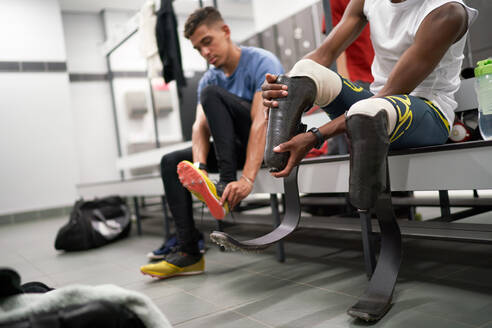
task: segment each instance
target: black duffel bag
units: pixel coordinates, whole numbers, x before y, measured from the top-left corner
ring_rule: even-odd
[[[131,227],[131,217],[129,209],[124,200],[118,196],[113,196],[90,201],[80,200],[76,202],[71,212],[69,222],[59,229],[54,245],[57,250],[74,251],[85,250],[102,246],[125,237],[129,234]]]

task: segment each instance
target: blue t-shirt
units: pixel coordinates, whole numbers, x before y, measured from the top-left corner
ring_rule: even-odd
[[[238,65],[232,75],[227,77],[222,70],[214,67],[210,68],[203,76],[200,81],[197,89],[198,95],[198,103],[200,103],[200,95],[203,88],[209,85],[216,85],[237,96],[251,102],[255,93],[261,91],[261,87],[265,79],[265,73],[278,74],[282,74],[284,71],[280,61],[270,52],[266,50],[254,47],[245,47],[241,46],[241,53]]]

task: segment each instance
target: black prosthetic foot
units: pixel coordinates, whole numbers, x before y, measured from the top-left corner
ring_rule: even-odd
[[[381,111],[373,117],[357,114],[347,118],[347,130],[351,143],[349,194],[350,202],[359,209],[361,215],[368,215],[370,209],[374,207],[381,232],[381,249],[377,265],[366,290],[357,303],[347,311],[348,315],[367,321],[376,321],[382,318],[392,306],[392,297],[401,261],[401,234],[393,211],[391,199],[391,192],[387,159],[389,144],[387,132],[387,112]]]
[[[210,235],[211,240],[229,250],[248,252],[259,252],[265,249],[289,235],[296,229],[300,220],[300,202],[297,181],[298,166],[291,171],[289,176],[284,179],[284,188],[286,200],[286,204],[285,215],[280,225],[269,233],[261,237],[252,240],[240,241],[231,236],[226,233],[218,231],[214,231]]]
[[[264,159],[265,164],[272,171],[281,171],[286,165],[289,157],[289,153],[275,153],[272,149],[280,144],[288,141],[302,130],[301,123],[301,117],[303,112],[307,110],[313,105],[316,95],[316,86],[310,78],[306,77],[288,77],[281,74],[277,79],[277,83],[288,85],[288,96],[277,100],[279,104],[277,108],[270,108]]]
[[[394,214],[392,206],[390,189],[388,188],[381,194],[376,202],[375,210],[380,228],[381,234],[381,249],[376,267],[368,286],[366,290],[355,305],[348,309],[347,313],[352,316],[367,321],[376,321],[382,318],[392,306],[392,297],[401,262],[402,255],[401,242],[401,233]]]

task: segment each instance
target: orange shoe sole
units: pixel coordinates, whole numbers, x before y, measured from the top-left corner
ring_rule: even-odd
[[[189,161],[183,161],[178,164],[177,171],[180,180],[183,186],[205,203],[209,209],[212,216],[217,219],[223,219],[227,213],[227,205],[223,206],[219,202],[220,198],[217,194],[215,186],[206,175],[201,172]]]

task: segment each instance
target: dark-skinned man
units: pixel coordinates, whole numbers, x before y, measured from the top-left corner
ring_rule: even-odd
[[[261,87],[268,72],[283,73],[283,69],[278,59],[268,51],[252,47],[240,47],[231,42],[231,31],[217,10],[212,7],[207,7],[197,10],[190,15],[185,25],[185,37],[189,39],[193,46],[212,67],[203,75],[198,88],[198,103],[195,122],[192,131],[192,147],[163,156],[161,163],[161,171],[165,192],[172,215],[175,221],[178,248],[166,255],[163,261],[142,266],[140,272],[158,278],[167,278],[172,276],[196,274],[204,272],[204,259],[198,248],[200,233],[195,227],[193,217],[191,192],[206,204],[215,218],[221,219],[235,206],[251,192],[258,171],[262,163],[266,131],[266,123],[261,95]],[[220,180],[214,184],[208,177],[208,170],[219,172]],[[238,168],[243,170],[240,179],[236,178]],[[209,142],[212,135],[213,145]]]
[[[264,160],[275,177],[286,177],[313,146],[319,147],[325,139],[346,132],[350,141],[349,201],[359,212],[362,220],[369,220],[371,211],[376,212],[381,230],[381,253],[368,287],[357,303],[348,309],[347,314],[366,321],[379,320],[390,308],[395,283],[401,259],[401,237],[392,208],[388,177],[387,156],[389,150],[442,144],[447,141],[454,118],[454,110],[457,104],[453,97],[460,85],[460,73],[467,30],[478,12],[466,6],[462,1],[434,0],[351,0],[341,20],[320,47],[295,64],[287,76],[267,75],[263,89],[264,105],[270,108],[267,138]],[[327,68],[361,32],[369,21],[371,29],[371,39],[376,54],[371,69],[374,80],[370,92],[347,80]],[[323,108],[331,118],[330,122],[320,127],[295,135],[302,112],[314,103]]]
[[[289,159],[285,167],[278,168],[271,174],[276,177],[285,177],[304,157],[307,152],[323,140],[347,131],[347,122],[356,117],[371,120],[381,118],[391,149],[397,149],[442,144],[446,142],[453,122],[456,105],[454,94],[460,86],[459,76],[467,30],[476,17],[477,11],[467,6],[461,1],[431,0],[351,0],[341,21],[331,32],[320,47],[295,64],[287,76],[309,78],[315,89],[316,97],[314,102],[327,112],[332,120],[317,130],[312,129],[274,147],[273,152],[290,152]],[[371,26],[371,38],[375,52],[372,73],[374,77],[370,92],[347,80],[327,68],[357,37],[369,21]],[[278,98],[285,97],[296,90],[288,90],[286,85],[275,83],[277,76],[268,73],[263,89],[264,105],[272,110],[278,107]]]

